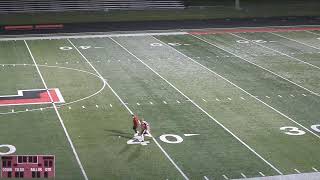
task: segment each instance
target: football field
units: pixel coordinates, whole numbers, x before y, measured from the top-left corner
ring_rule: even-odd
[[[149,179],[170,180],[187,179],[220,180],[318,172],[320,165],[320,27],[284,27],[276,28],[206,29],[190,32],[61,36],[30,38],[0,38],[0,153],[8,151],[7,145],[14,146],[18,155],[29,155],[42,154],[55,155],[56,179],[63,180]],[[132,112],[150,123],[152,137],[146,138],[149,144],[133,142]],[[29,97],[27,92],[36,96]]]

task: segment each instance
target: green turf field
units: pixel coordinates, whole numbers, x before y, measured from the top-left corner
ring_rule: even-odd
[[[320,72],[320,31],[306,31],[292,32],[283,32],[229,33],[200,35],[196,34],[156,35],[74,38],[27,40],[0,40],[0,75],[1,81],[0,96],[17,94],[17,90],[59,88],[66,103],[0,106],[0,144],[9,144],[16,147],[16,154],[51,154],[56,156],[56,179],[63,180],[147,179],[171,180],[186,179],[231,179],[306,173],[320,170]],[[131,114],[132,112],[150,122],[153,138],[146,138],[151,142],[147,145],[126,144],[133,136]],[[7,150],[0,148],[0,153]]]

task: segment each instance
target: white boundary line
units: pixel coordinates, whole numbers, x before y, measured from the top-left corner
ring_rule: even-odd
[[[185,180],[189,180],[189,179],[185,174],[173,160],[169,155],[162,147],[155,138],[151,135],[151,136],[153,140],[156,144],[169,160],[175,167],[180,173],[184,178]],[[104,79],[103,77],[96,69],[91,63],[81,52],[71,41],[72,40],[68,39],[69,43],[74,47],[77,52],[81,55],[97,74],[98,76],[99,74],[100,78]],[[132,116],[133,112],[132,111],[127,105],[113,89],[110,85],[106,80],[104,80],[107,85],[111,90],[113,93],[118,99],[125,107],[129,112]]]
[[[269,162],[266,160],[259,154],[253,149],[248,145],[232,132],[221,123],[212,116],[207,112],[203,109],[196,103],[192,100],[186,95],[182,92],[170,82],[159,74],[159,73],[154,70],[147,64],[138,57],[131,52],[115,40],[111,38],[110,39],[116,43],[126,51],[138,60],[147,67],[153,72],[157,75],[168,84],[182,95],[187,99],[195,106],[199,109],[214,121],[219,125],[226,131],[229,133],[242,144],[246,147],[253,153],[267,164],[272,168],[278,173],[282,175],[283,173],[274,166]]]
[[[21,40],[45,40],[60,39],[64,39],[91,38],[99,38],[114,37],[118,37],[141,36],[160,35],[182,35],[189,34],[186,32],[162,32],[164,33],[158,32],[160,33],[138,33],[120,34],[100,34],[84,35],[86,34],[80,35],[70,35],[54,36],[50,36],[28,37],[4,38],[0,38],[0,41]]]
[[[309,33],[316,35],[318,35],[319,37],[320,34],[314,32],[308,31],[303,31]]]
[[[56,104],[55,104],[51,95],[44,79],[37,64],[29,47],[26,41],[24,39],[24,42],[34,63],[40,77],[45,88],[46,89],[49,96],[52,104],[54,108],[59,120],[62,127],[64,131],[69,143],[76,158],[78,164],[80,168],[85,180],[88,180],[88,178],[81,162],[75,148],[71,139],[69,135],[62,119],[59,112],[58,111]]]
[[[303,42],[290,38],[287,37],[273,32],[268,32],[271,34],[284,38],[288,40],[290,40],[304,45],[315,49],[320,50],[320,48],[313,46]],[[303,30],[302,32],[304,32]]]
[[[167,46],[169,47],[176,51],[178,53],[182,55],[190,60],[195,63],[212,73],[218,76],[229,83],[235,87],[239,89],[245,93],[263,104],[281,115],[297,125],[301,127],[312,134],[319,138],[320,138],[320,136],[309,129],[305,127],[301,124],[291,118],[280,111],[276,109],[270,105],[266,103],[260,99],[256,96],[253,95],[239,86],[229,80],[212,70],[198,62],[186,55],[182,53],[176,49],[168,45]],[[166,43],[165,43],[158,39],[154,37],[157,40],[162,43],[166,45]],[[224,50],[221,48],[220,48],[220,49]],[[228,52],[227,50],[226,52]]]
[[[308,62],[304,61],[300,59],[289,55],[274,49],[266,46],[260,43],[252,42],[252,43],[265,48],[278,53],[284,56],[286,56],[290,58],[300,62],[306,64],[315,68],[320,69],[320,67],[319,67]],[[245,40],[249,40],[249,39],[242,37],[233,33],[227,33],[232,35],[234,36]]]
[[[320,97],[320,95],[319,94],[300,85],[274,72],[261,66],[250,61],[240,56],[225,49],[204,39],[194,35],[190,34],[192,36],[200,40],[209,44],[233,55],[247,62],[264,70],[270,73],[271,73],[276,76],[281,78],[282,79],[287,81],[305,90],[319,97]]]

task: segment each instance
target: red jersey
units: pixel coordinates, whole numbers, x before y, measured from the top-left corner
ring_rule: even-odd
[[[140,124],[138,116],[134,115],[133,120],[133,125],[134,127],[138,127]]]

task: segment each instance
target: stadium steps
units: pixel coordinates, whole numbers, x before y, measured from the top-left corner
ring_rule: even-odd
[[[23,12],[39,12],[54,11],[58,12],[65,11],[97,11],[105,10],[103,11],[110,10],[132,10],[155,9],[185,9],[184,3],[180,0],[22,0],[24,1],[18,0],[0,0],[0,13],[7,13],[14,12],[12,13]]]

